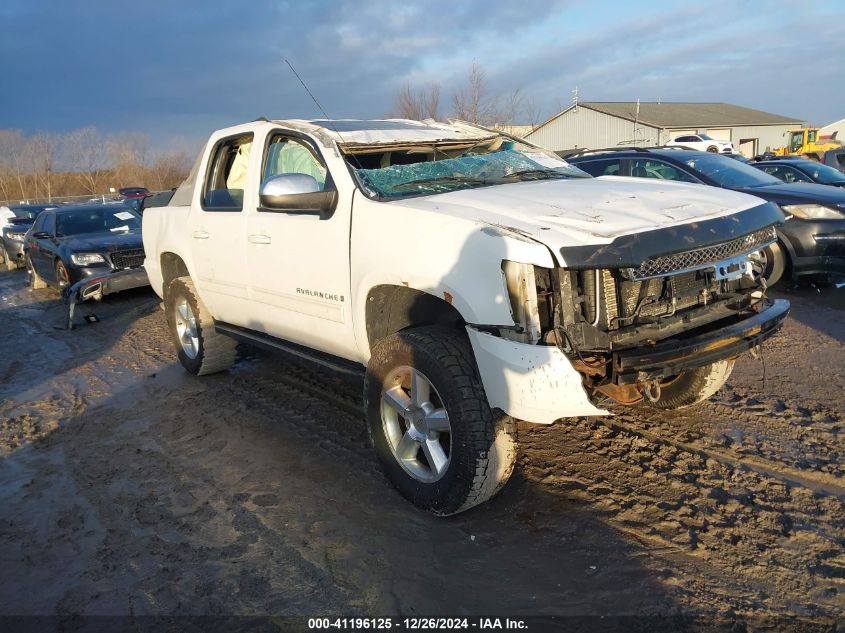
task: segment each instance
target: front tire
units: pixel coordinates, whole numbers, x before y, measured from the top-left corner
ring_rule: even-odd
[[[660,384],[660,394],[655,398],[644,397],[644,403],[655,408],[670,410],[685,408],[699,403],[711,397],[723,386],[731,374],[735,359],[726,359],[682,373],[671,380]]]
[[[56,278],[60,294],[62,290],[70,285],[70,280],[68,271],[64,263],[59,259],[57,259],[55,265],[56,274]]]
[[[783,246],[779,242],[775,242],[758,251],[758,262],[761,269],[761,275],[765,279],[767,287],[770,287],[777,283],[783,276],[788,266],[787,255]]]
[[[716,146],[709,146],[706,151],[712,153],[718,153],[719,151],[718,147]]]
[[[167,318],[180,363],[190,374],[203,375],[223,371],[231,367],[236,357],[236,342],[231,338],[217,332],[214,326],[213,318],[195,290],[192,280],[188,277],[181,277],[172,281],[168,288],[165,304]]]
[[[364,388],[365,407],[371,438],[387,478],[404,497],[420,508],[441,516],[459,513],[490,499],[506,484],[513,471],[517,455],[516,423],[513,419],[489,407],[469,342],[461,332],[440,327],[425,327],[396,333],[381,340],[374,347],[367,369]]]

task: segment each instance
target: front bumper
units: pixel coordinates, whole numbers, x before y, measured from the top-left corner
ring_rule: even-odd
[[[67,287],[63,291],[63,298],[67,304],[76,304],[91,299],[100,299],[104,296],[130,289],[149,285],[147,274],[143,267],[105,272],[88,276]]]
[[[789,249],[793,275],[797,276],[808,275],[824,275],[834,277],[845,277],[845,220],[824,220],[810,221],[793,218],[779,229],[780,236]]]
[[[467,330],[490,407],[500,409],[514,418],[540,424],[550,424],[559,418],[609,414],[606,410],[597,408],[590,400],[583,386],[581,374],[575,370],[568,358],[555,346],[525,344],[504,339],[468,326]]]
[[[574,368],[570,359],[555,346],[533,345],[511,341],[468,326],[467,330],[489,404],[515,418],[531,423],[550,424],[559,418],[609,414],[606,410],[595,407],[585,389],[582,375]],[[789,309],[789,301],[775,300],[757,313],[730,324],[696,336],[668,338],[646,349],[638,348],[612,353],[614,383],[622,385],[633,384],[670,376],[728,358],[732,358],[758,345],[771,336],[781,327]]]
[[[756,314],[729,325],[689,338],[674,337],[660,342],[646,349],[638,348],[613,353],[614,381],[619,384],[633,384],[670,376],[713,363],[717,361],[738,356],[745,351],[757,346],[777,332],[782,325],[789,311],[789,301],[779,299],[774,301]]]

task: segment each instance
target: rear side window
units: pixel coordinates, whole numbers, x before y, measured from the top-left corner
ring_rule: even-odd
[[[667,163],[661,161],[641,159],[631,160],[631,176],[635,177],[660,179],[694,183],[696,180],[684,172]]]
[[[621,160],[617,159],[607,159],[605,160],[597,160],[577,163],[576,166],[586,172],[595,177],[607,175],[620,175],[620,170]]]
[[[208,168],[203,195],[203,209],[207,211],[241,211],[243,207],[243,201],[247,178],[247,173],[252,146],[253,134],[249,134],[220,141],[215,148]]]
[[[770,165],[762,167],[763,171],[787,183],[798,182],[813,182],[810,178],[798,170],[791,167],[780,165]]]

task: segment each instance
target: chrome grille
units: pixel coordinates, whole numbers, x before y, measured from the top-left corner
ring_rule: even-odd
[[[143,249],[133,249],[129,250],[116,251],[110,254],[113,266],[117,269],[134,268],[142,265],[145,258],[145,253]]]
[[[771,226],[732,240],[711,246],[646,260],[642,265],[637,268],[630,269],[630,276],[635,279],[646,279],[684,271],[699,269],[726,259],[735,257],[755,251],[772,242],[776,239],[776,230]]]

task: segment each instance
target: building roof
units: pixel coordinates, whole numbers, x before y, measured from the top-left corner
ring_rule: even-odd
[[[637,115],[637,102],[580,102],[577,106],[590,109],[610,115],[662,129],[669,128],[728,127],[751,125],[781,125],[792,124],[799,125],[803,122],[798,118],[779,115],[721,102],[700,103],[650,102],[639,102],[639,115]],[[570,107],[551,118],[539,127],[545,126],[561,115],[573,109],[575,105]]]

